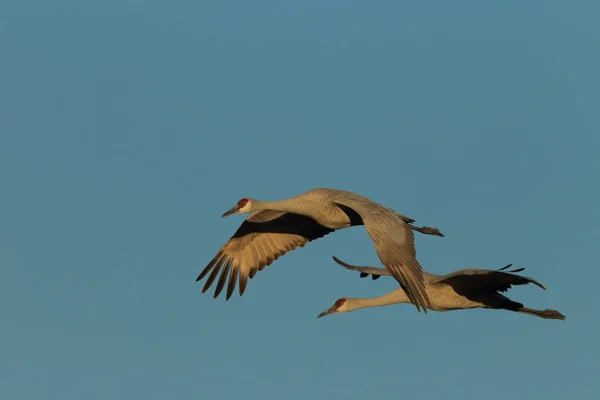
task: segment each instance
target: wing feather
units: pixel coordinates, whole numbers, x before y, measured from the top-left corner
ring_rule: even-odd
[[[518,275],[512,272],[518,272],[522,269],[510,272],[506,272],[499,270],[464,269],[439,277],[434,283],[443,283],[448,284],[457,290],[464,291],[495,292],[504,292],[516,285],[523,285],[531,283],[545,290],[547,288],[539,282],[531,278]]]
[[[210,288],[219,272],[221,273],[215,289],[214,298],[218,297],[224,287],[228,273],[229,277],[226,294],[226,301],[230,298],[234,291],[239,277],[239,294],[243,295],[247,284],[248,278],[252,279],[258,271],[262,271],[265,267],[270,265],[281,256],[312,241],[322,237],[334,231],[334,229],[324,227],[311,218],[298,214],[279,211],[267,210],[251,214],[240,226],[233,236],[227,241],[215,256],[197,277],[196,281],[202,280],[210,271],[209,277],[203,288],[203,293]]]
[[[222,266],[223,253],[219,252],[216,256],[202,273],[201,276],[205,275],[208,271],[212,270],[202,290],[203,294],[211,286],[217,276]]]
[[[221,274],[217,283],[216,289],[214,293],[214,298],[218,297],[223,288],[232,263],[231,260],[225,260],[225,263],[221,272]]]
[[[382,263],[405,291],[410,301],[416,306],[419,311],[423,308],[425,313],[431,305],[425,287],[425,283],[422,269],[416,259],[416,251],[414,245],[414,236],[412,230],[403,216],[388,208],[361,196],[353,194],[335,200],[336,204],[349,208],[360,216],[369,235],[375,244],[376,250]]]
[[[334,261],[348,270],[357,271],[361,273],[361,278],[367,277],[370,273],[373,277],[377,276],[386,275],[391,275],[390,271],[385,268],[379,268],[368,266],[357,266],[349,264],[345,262],[334,256],[333,257]],[[372,279],[377,279],[376,277]]]

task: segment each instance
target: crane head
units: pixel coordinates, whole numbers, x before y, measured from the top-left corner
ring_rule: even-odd
[[[247,198],[243,198],[238,201],[236,205],[224,213],[223,213],[221,217],[223,218],[233,214],[241,214],[245,213],[250,212],[252,205],[252,200]]]
[[[347,300],[346,298],[341,298],[337,300],[336,301],[333,306],[332,306],[317,316],[317,318],[320,318],[327,315],[349,311],[345,306],[346,306]]]

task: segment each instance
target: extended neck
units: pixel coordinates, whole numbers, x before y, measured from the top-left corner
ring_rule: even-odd
[[[399,288],[385,295],[377,297],[371,298],[355,298],[349,299],[349,311],[357,309],[373,307],[387,306],[388,305],[402,303],[408,303],[410,302],[406,294],[403,289]]]
[[[259,211],[268,210],[281,211],[302,214],[306,214],[306,208],[299,202],[295,198],[291,198],[273,202],[265,201],[253,200],[253,211]]]

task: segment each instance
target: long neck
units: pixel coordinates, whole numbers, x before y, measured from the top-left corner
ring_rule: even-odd
[[[305,207],[303,207],[303,203],[299,201],[295,198],[291,198],[273,202],[253,200],[253,211],[271,210],[278,211],[292,212],[293,213],[304,214],[306,215],[309,210]]]
[[[351,310],[372,307],[377,307],[400,303],[408,303],[410,302],[405,292],[400,288],[399,288],[385,295],[377,297],[371,298],[355,298],[349,299],[350,303],[349,304]]]

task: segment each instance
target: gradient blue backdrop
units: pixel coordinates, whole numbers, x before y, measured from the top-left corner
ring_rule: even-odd
[[[0,8],[0,398],[4,399],[328,399],[589,399],[599,397],[600,329],[597,294],[600,186],[600,31],[598,2],[492,2],[322,1],[40,1],[4,0]],[[239,215],[222,220],[218,216],[244,196],[276,201],[317,186],[354,190],[446,233],[447,238],[417,236],[418,258],[426,269],[441,273],[460,268],[498,268],[512,262],[549,287],[518,287],[509,295],[531,307],[559,309],[568,321],[549,321],[512,313],[479,310],[421,314],[407,304],[315,319],[340,296],[377,296],[397,287],[392,279],[362,280],[334,264],[332,254],[350,262],[379,265],[372,243],[362,227],[339,232],[286,255],[248,284],[246,294],[226,302],[201,293],[195,277],[243,220]]]

